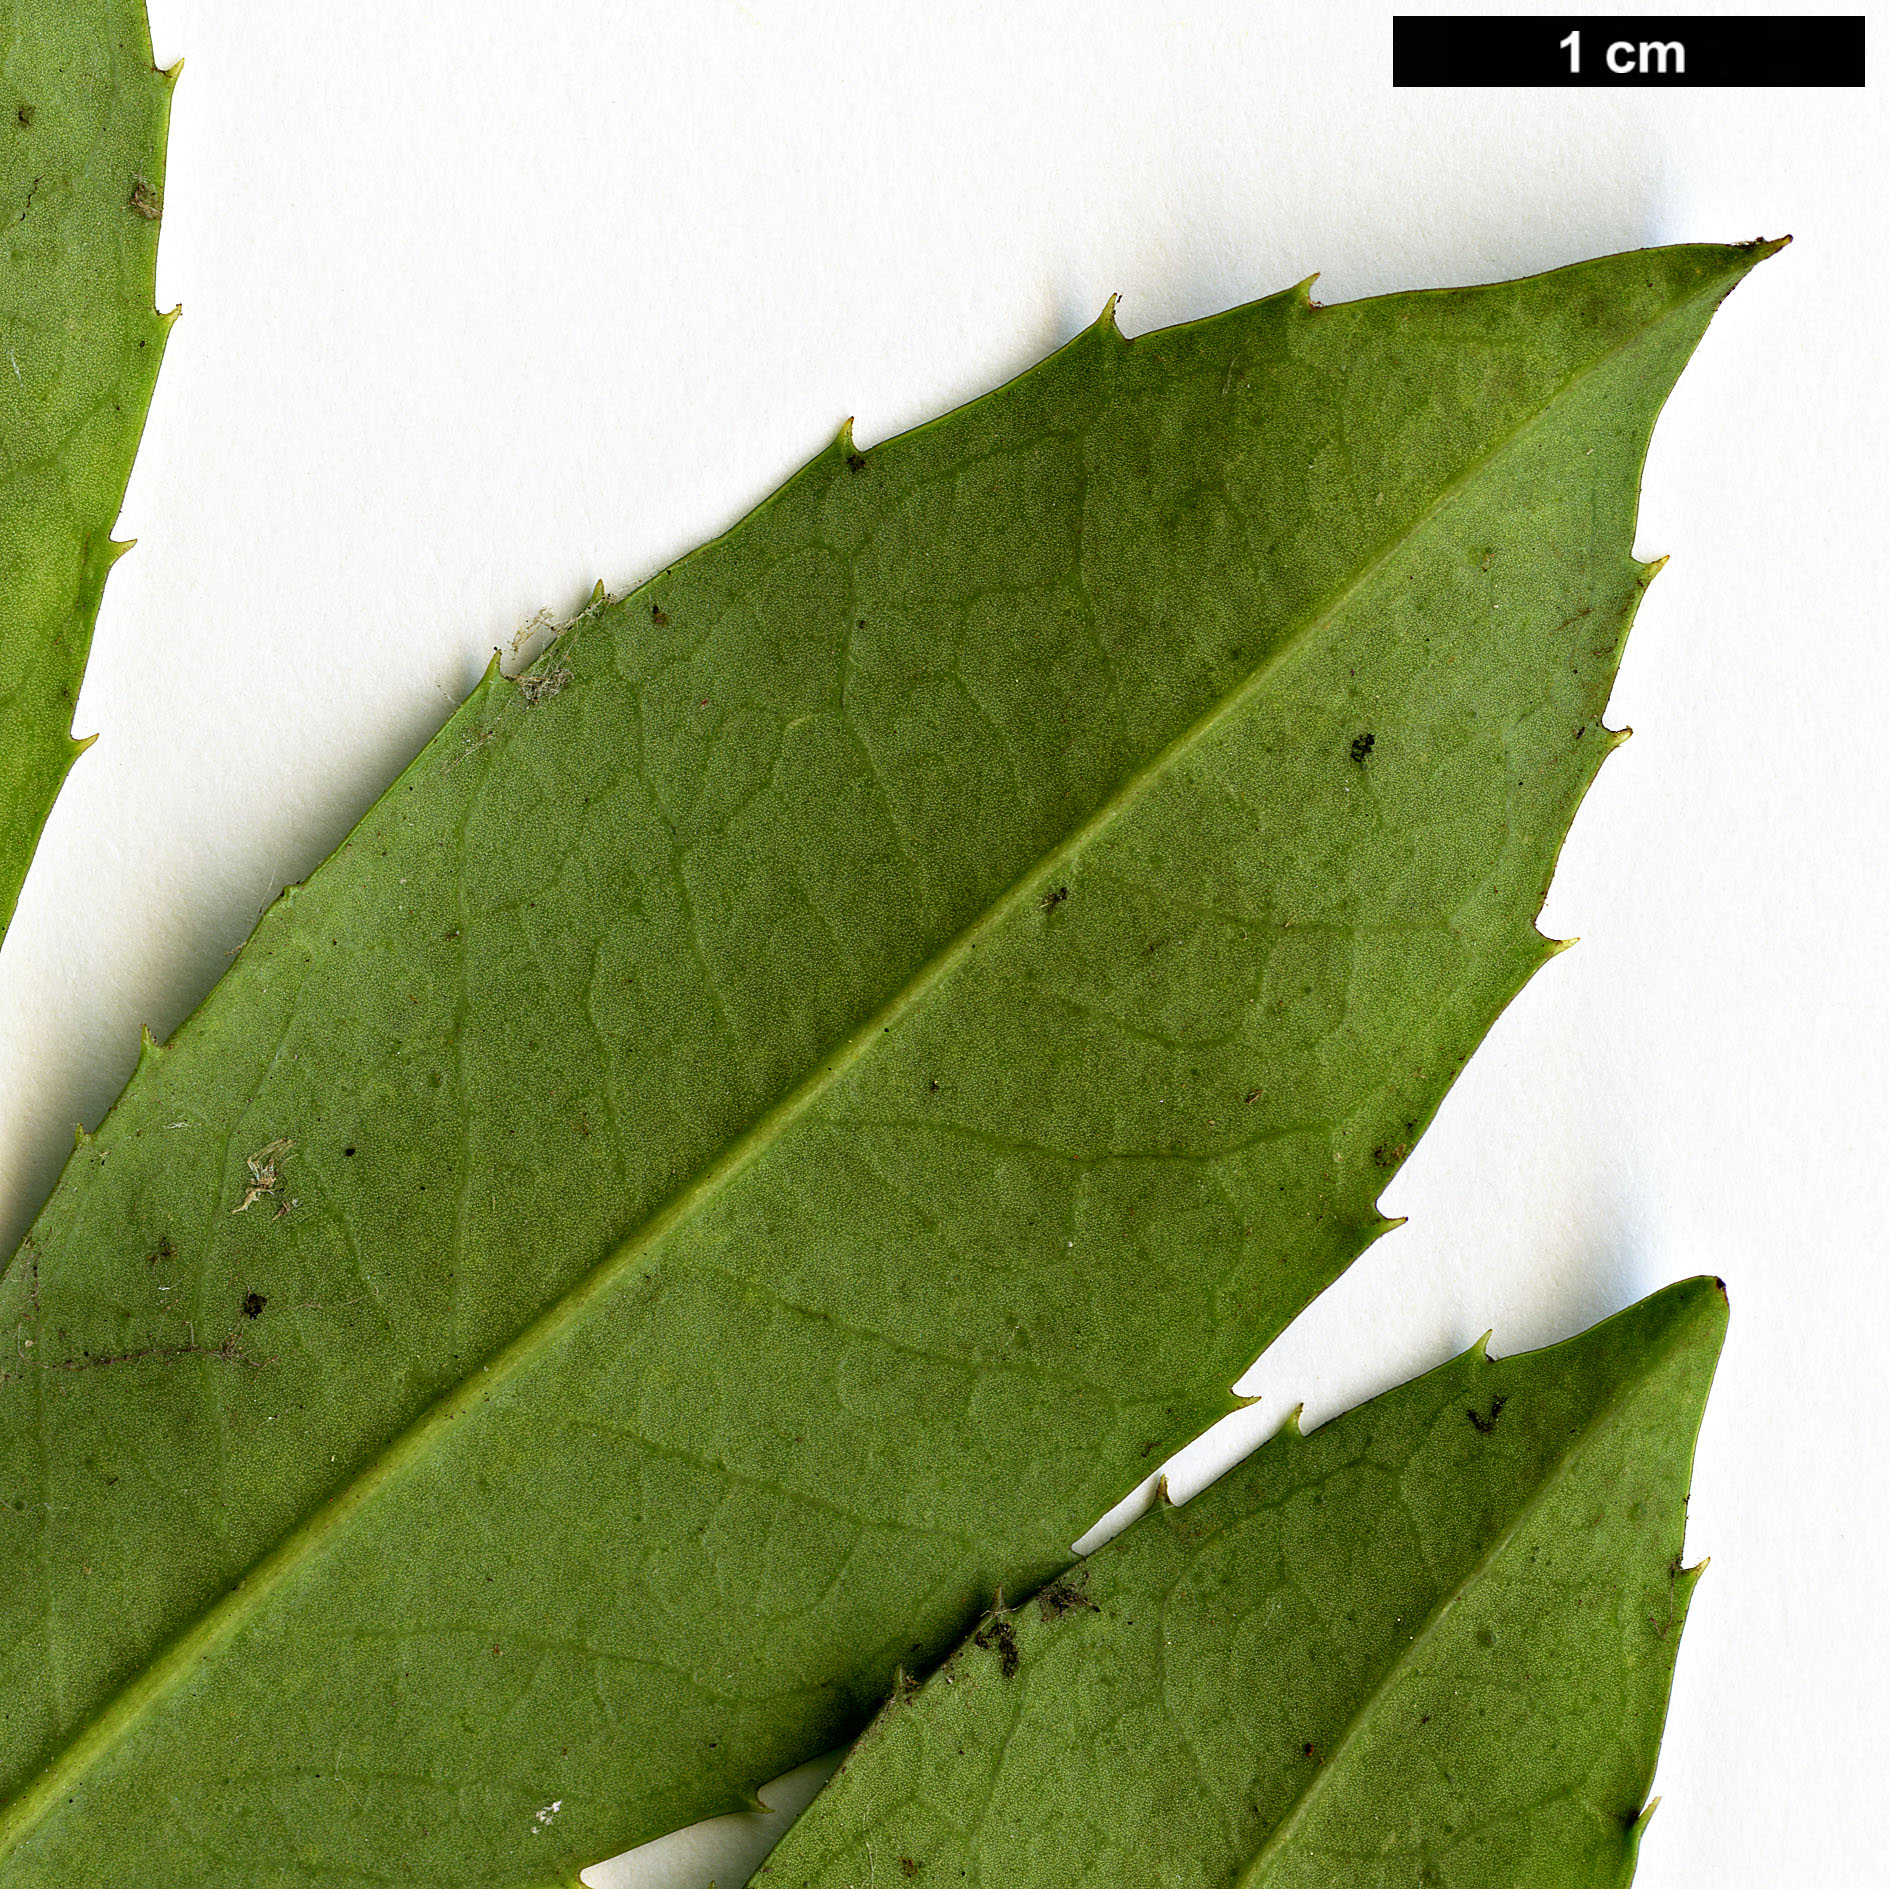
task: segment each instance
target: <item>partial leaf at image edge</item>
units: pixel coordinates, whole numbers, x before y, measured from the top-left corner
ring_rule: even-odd
[[[377,1883],[391,1857],[441,1889],[551,1884],[648,1836],[750,1801],[756,1784],[857,1731],[892,1680],[939,1657],[996,1592],[1036,1585],[1142,1472],[1223,1412],[1237,1374],[1384,1226],[1375,1199],[1495,1015],[1552,949],[1532,928],[1566,824],[1608,744],[1600,713],[1647,569],[1630,555],[1638,479],[1652,419],[1719,300],[1769,248],[1642,251],[1511,284],[1318,308],[1302,290],[1130,342],[1107,317],[1034,371],[946,418],[869,450],[842,436],[738,527],[622,600],[599,599],[516,686],[493,673],[321,870],[272,909],[223,983],[80,1149],[0,1286],[14,1343],[0,1380],[0,1886],[151,1875],[215,1884]]]
[[[1302,1438],[1292,1425],[1182,1509],[1163,1506],[1026,1604],[992,1615],[922,1687],[900,1687],[828,1785],[753,1878],[754,1889],[850,1889],[870,1881],[944,1883],[972,1889],[1327,1889],[1398,1889],[1436,1881],[1460,1889],[1624,1889],[1634,1870],[1680,1633],[1699,1569],[1681,1566],[1692,1450],[1726,1320],[1718,1281],[1676,1285],[1560,1347],[1495,1362],[1476,1350]]]
[[[12,0],[0,49],[0,214],[7,226],[0,261],[0,334],[8,359],[0,377],[0,940],[10,924],[24,876],[59,788],[86,741],[74,740],[71,724],[106,576],[127,545],[111,540],[172,319],[152,307],[173,72],[155,71],[142,0]]]

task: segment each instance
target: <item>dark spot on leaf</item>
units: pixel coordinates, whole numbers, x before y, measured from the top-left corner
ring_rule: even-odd
[[[1373,1162],[1381,1168],[1389,1168],[1398,1164],[1407,1154],[1407,1144],[1400,1143],[1389,1147],[1381,1144],[1373,1149]]]
[[[1466,1413],[1470,1421],[1481,1434],[1490,1434],[1494,1429],[1507,1400],[1505,1395],[1497,1394],[1492,1401],[1490,1412],[1486,1419],[1478,1414],[1473,1407],[1468,1409]]]
[[[863,473],[867,466],[867,461],[864,455],[855,452],[848,455],[846,462],[850,472],[856,475]]]
[[[921,1864],[908,1857],[900,1856],[899,1861],[899,1867],[903,1875],[909,1878],[916,1877]]]
[[[1097,1605],[1077,1586],[1066,1578],[1058,1578],[1047,1585],[1037,1597],[1043,1621],[1048,1622],[1075,1608],[1099,1613]]]
[[[1307,1741],[1303,1746],[1303,1755],[1316,1763],[1322,1763],[1322,1759],[1318,1755],[1314,1742]]]
[[[146,1257],[147,1264],[155,1264],[160,1261],[169,1261],[176,1256],[177,1249],[170,1236],[166,1235],[160,1238],[155,1247]]]
[[[343,1152],[344,1156],[351,1157],[355,1155],[357,1151],[355,1147],[350,1145],[343,1148]]]
[[[1006,1680],[1013,1677],[1018,1670],[1020,1659],[1013,1630],[1007,1618],[1000,1614],[994,1614],[974,1637],[974,1643],[985,1650],[995,1650],[998,1655],[1001,1676]]]
[[[1069,894],[1068,887],[1064,885],[1056,888],[1044,896],[1041,902],[1043,911],[1049,911],[1054,909],[1068,898]]]
[[[254,1319],[260,1316],[266,1305],[267,1301],[265,1296],[252,1290],[243,1298],[241,1310],[247,1318]]]
[[[147,220],[158,221],[162,214],[162,197],[141,174],[135,178],[128,200],[128,206]]]
[[[18,124],[23,128],[31,126],[34,122],[36,114],[35,107],[29,103],[22,103],[17,109],[16,115]]]
[[[1356,736],[1350,744],[1350,755],[1353,762],[1361,764],[1372,753],[1375,743],[1374,735],[1367,731]]]
[[[656,602],[652,602],[650,608],[650,615],[653,624],[658,627],[666,627],[669,621],[667,615]]]

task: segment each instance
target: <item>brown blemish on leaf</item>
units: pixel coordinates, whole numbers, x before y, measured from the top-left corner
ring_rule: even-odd
[[[1057,887],[1043,897],[1041,901],[1042,909],[1046,912],[1053,910],[1068,898],[1070,889],[1065,885]]]
[[[76,1371],[101,1368],[132,1362],[200,1357],[250,1368],[261,1368],[265,1361],[242,1354],[238,1331],[232,1328],[219,1345],[213,1347],[196,1342],[168,1345],[152,1345],[114,1354],[84,1353],[77,1357],[49,1363],[43,1368],[60,1371]]]
[[[1007,1680],[1015,1676],[1021,1661],[1013,1631],[1005,1614],[994,1611],[985,1624],[973,1637],[976,1646],[998,1653],[1000,1675]]]
[[[1361,765],[1374,749],[1375,738],[1373,733],[1367,731],[1355,736],[1350,745],[1350,754],[1352,761]]]
[[[1047,1585],[1038,1595],[1038,1604],[1042,1619],[1047,1623],[1072,1610],[1079,1609],[1094,1612],[1100,1611],[1096,1603],[1087,1596],[1076,1583],[1065,1577],[1060,1577]]]
[[[1472,1407],[1467,1409],[1466,1414],[1479,1433],[1486,1435],[1492,1433],[1507,1401],[1506,1394],[1496,1394],[1493,1399],[1488,1417],[1484,1418]]]
[[[162,215],[162,195],[140,174],[135,177],[128,201],[128,206],[144,218],[154,222],[160,220]]]
[[[252,1290],[245,1295],[241,1308],[243,1315],[252,1320],[258,1318],[266,1306],[267,1302],[266,1296]]]

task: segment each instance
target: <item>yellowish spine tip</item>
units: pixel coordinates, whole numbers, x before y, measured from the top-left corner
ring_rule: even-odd
[[[108,562],[108,569],[132,550],[139,541],[135,538],[122,541],[107,540]]]
[[[1162,1509],[1172,1508],[1178,1506],[1172,1497],[1167,1473],[1162,1472],[1157,1480],[1154,1496],[1153,1506]]]
[[[1315,272],[1295,285],[1289,292],[1292,297],[1300,306],[1309,310],[1314,310],[1323,306],[1312,299],[1311,291],[1314,285],[1319,279],[1321,272]]]
[[[1574,948],[1580,941],[1578,936],[1558,940],[1542,936],[1543,953],[1542,962],[1546,963]]]
[[[185,68],[185,59],[181,56],[170,67],[158,69],[160,75],[173,91]]]
[[[595,610],[608,603],[609,597],[604,581],[600,578],[596,581],[587,605],[587,610]]]
[[[851,454],[856,450],[854,442],[854,430],[855,416],[848,416],[841,424],[835,442],[834,450],[843,454]]]
[[[1302,1419],[1304,1407],[1302,1402],[1295,1405],[1285,1418],[1279,1433],[1295,1439],[1303,1439]]]
[[[1469,1348],[1464,1356],[1478,1364],[1485,1364],[1489,1362],[1488,1347],[1493,1336],[1493,1327],[1483,1333]]]
[[[71,737],[71,753],[74,760],[86,751],[100,738],[97,732],[81,738],[77,737]]]
[[[1109,296],[1094,325],[1095,330],[1121,338],[1117,314],[1120,297],[1119,291]]]
[[[1605,737],[1604,748],[1606,753],[1612,753],[1632,738],[1633,730],[1630,725],[1617,730],[1604,729],[1601,731]]]

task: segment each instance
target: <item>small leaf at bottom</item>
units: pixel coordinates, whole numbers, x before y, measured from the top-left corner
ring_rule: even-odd
[[[1680,1565],[1693,1443],[1726,1322],[1722,1287],[1704,1278],[1673,1287],[1559,1347],[1492,1363],[1476,1350],[1303,1438],[1291,1426],[1193,1502],[1151,1515],[1027,1603],[986,1622],[922,1688],[900,1691],[754,1880],[757,1889],[825,1889],[916,1881],[988,1889],[1141,1889],[1155,1881],[1185,1889],[1396,1889],[1625,1884],[1633,1870],[1681,1626],[1696,1572]]]

